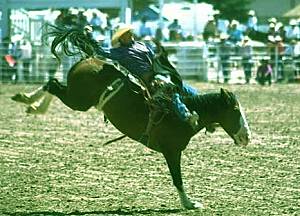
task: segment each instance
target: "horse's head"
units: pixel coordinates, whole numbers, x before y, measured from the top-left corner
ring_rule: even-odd
[[[235,144],[240,145],[246,145],[249,143],[251,136],[250,128],[249,127],[242,107],[235,95],[233,93],[221,88],[221,99],[224,103],[225,104],[225,108],[221,114],[220,123],[223,128],[234,140]]]

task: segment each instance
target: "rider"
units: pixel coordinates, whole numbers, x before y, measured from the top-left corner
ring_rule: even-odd
[[[117,30],[114,34],[112,38],[112,48],[108,50],[103,50],[101,46],[97,46],[96,53],[99,55],[116,61],[130,72],[141,79],[148,87],[151,82],[153,78],[162,80],[168,83],[172,83],[179,87],[185,94],[189,95],[193,95],[197,94],[197,91],[191,87],[185,84],[183,84],[180,76],[176,70],[172,67],[167,68],[167,71],[164,66],[162,71],[154,71],[153,63],[155,59],[155,55],[153,49],[149,45],[139,41],[135,41],[131,26],[123,26]],[[176,110],[178,114],[181,119],[187,122],[191,125],[194,130],[197,126],[198,114],[194,112],[192,114],[183,102],[182,102],[179,94],[175,93],[172,99]],[[148,133],[151,131],[146,131],[142,138],[143,141],[148,139]]]

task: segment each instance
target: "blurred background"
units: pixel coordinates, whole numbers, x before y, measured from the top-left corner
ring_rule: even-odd
[[[38,83],[43,82],[54,76],[65,82],[67,72],[78,58],[64,58],[62,64],[59,66],[51,54],[49,46],[51,39],[44,37],[45,31],[44,24],[48,23],[60,26],[79,26],[92,25],[94,38],[102,43],[103,47],[110,48],[111,37],[114,31],[121,23],[132,24],[137,40],[149,40],[150,36],[161,41],[168,51],[170,60],[184,78],[210,82],[253,84],[257,83],[261,84],[277,82],[299,82],[300,66],[300,0],[227,0],[223,1],[213,0],[202,1],[198,0],[112,0],[108,1],[104,0],[68,0],[64,1],[54,0],[0,0],[0,50],[1,54],[0,71],[0,82],[23,83]]]

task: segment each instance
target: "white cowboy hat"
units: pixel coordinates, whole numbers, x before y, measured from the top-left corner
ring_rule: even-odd
[[[276,35],[275,37],[275,41],[282,41],[282,37],[280,35]]]
[[[272,35],[268,35],[268,41],[273,42],[275,42],[275,37]]]
[[[274,17],[272,17],[268,19],[268,22],[272,23],[276,23],[277,21],[278,20]]]
[[[255,16],[255,11],[253,10],[249,10],[248,15],[253,16]]]
[[[250,37],[246,35],[243,39],[245,41],[250,41]]]
[[[276,25],[277,28],[279,28],[283,27],[283,23],[282,22],[278,22]]]
[[[270,23],[269,26],[269,28],[275,28],[275,24],[274,23]]]
[[[289,21],[289,25],[293,26],[296,25],[297,25],[297,20],[296,19],[292,19]]]
[[[111,43],[113,47],[117,47],[119,43],[119,38],[127,32],[133,30],[133,27],[130,25],[125,25],[121,26],[117,29],[115,33],[113,34]]]
[[[239,25],[239,22],[236,20],[232,20],[230,24],[230,26],[237,25]]]

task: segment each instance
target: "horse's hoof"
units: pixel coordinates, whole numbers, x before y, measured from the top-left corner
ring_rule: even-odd
[[[11,97],[11,99],[17,102],[19,102],[23,103],[28,104],[28,105],[33,103],[34,101],[29,97],[22,93],[19,93]]]
[[[204,209],[204,207],[202,203],[195,201],[191,202],[193,201],[189,202],[189,203],[184,205],[184,208],[189,210],[196,209]]]
[[[200,209],[204,209],[204,205],[202,203],[198,202],[194,201],[196,202],[193,202],[194,208],[197,209],[195,208]]]
[[[26,113],[31,114],[45,114],[47,110],[44,109],[40,107],[34,106],[36,105],[32,105],[30,106],[26,109]]]

